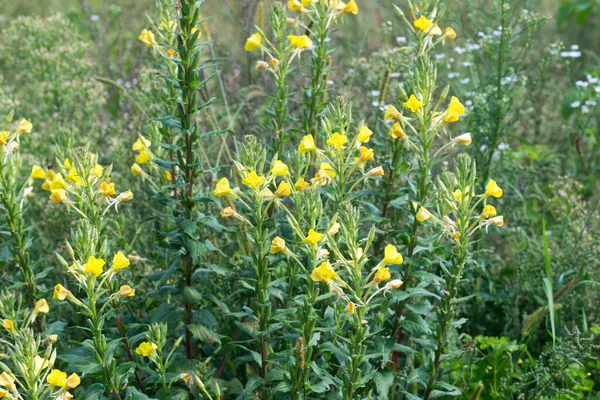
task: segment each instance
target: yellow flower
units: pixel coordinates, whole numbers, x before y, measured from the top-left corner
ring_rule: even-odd
[[[343,8],[343,12],[346,13],[352,13],[356,15],[359,12],[358,7],[355,1],[356,0],[352,0]]]
[[[39,166],[37,165],[35,165],[32,167],[31,178],[36,179],[45,179],[46,174],[43,169]]]
[[[460,202],[462,200],[463,194],[461,189],[456,189],[453,193],[453,198],[458,202]]]
[[[150,141],[142,137],[141,137],[136,140],[132,146],[132,150],[137,151],[141,151],[149,149],[151,145]]]
[[[301,153],[313,152],[317,150],[312,134],[308,134],[303,137],[303,138],[299,145],[298,151]]]
[[[243,184],[246,185],[253,187],[255,189],[259,186],[265,182],[265,178],[262,176],[257,175],[255,171],[251,171],[242,181]]]
[[[318,268],[314,269],[311,275],[311,279],[316,282],[321,282],[321,281],[326,283],[332,280],[337,278],[337,273],[333,269],[328,261],[324,261]]]
[[[411,95],[408,100],[404,104],[403,102],[403,106],[409,109],[413,112],[417,112],[420,108],[424,106],[424,103],[418,100],[414,94],[411,94]]]
[[[54,292],[53,299],[56,299],[61,301],[64,300],[71,295],[71,292],[64,287],[60,284],[56,284],[54,288]]]
[[[306,182],[304,178],[299,178],[294,185],[294,187],[297,191],[302,192],[303,192],[304,189],[310,185],[308,182]]]
[[[115,188],[115,184],[113,183],[109,183],[105,181],[103,181],[101,185],[101,190],[104,196],[106,197],[117,194],[116,193]]]
[[[169,49],[168,48],[167,53],[168,58],[175,58],[176,51],[174,50],[176,49]]]
[[[222,177],[217,183],[214,191],[213,192],[214,195],[218,197],[227,196],[225,195],[230,195],[232,192],[231,188],[230,188],[228,179],[226,177]]]
[[[324,234],[319,233],[315,231],[312,229],[310,229],[307,236],[301,241],[304,243],[310,243],[314,245],[318,245],[317,244],[324,236]]]
[[[297,11],[302,10],[303,6],[303,4],[298,0],[288,0],[288,4],[287,2],[288,8],[292,11]]]
[[[22,119],[19,124],[17,128],[17,131],[20,133],[28,133],[32,130],[33,126],[28,120],[24,119]]]
[[[262,47],[262,37],[259,33],[255,33],[250,36],[247,40],[245,44],[245,50],[248,51],[253,51]]]
[[[101,165],[98,164],[97,163],[91,171],[91,175],[98,177],[101,177],[103,173],[104,169]]]
[[[0,388],[0,398],[7,398],[9,394],[9,392],[7,390],[3,389]]]
[[[6,372],[2,372],[2,374],[0,374],[0,386],[3,386],[11,388],[15,386],[15,378]]]
[[[272,168],[272,172],[274,176],[278,177],[280,176],[284,176],[289,174],[289,169],[287,165],[278,159],[274,164]]]
[[[102,273],[105,262],[102,258],[98,259],[93,256],[90,256],[87,262],[83,266],[84,270],[89,273],[95,277],[99,276]]]
[[[172,181],[172,175],[170,171],[164,171],[163,178],[168,181]]]
[[[64,372],[57,369],[53,369],[49,375],[47,377],[47,381],[50,386],[59,387],[63,387],[66,385],[67,379],[67,374]]]
[[[226,207],[220,211],[220,215],[223,217],[233,217],[235,214],[235,210],[234,210],[230,207]]]
[[[67,185],[65,181],[60,173],[56,174],[55,174],[49,184],[49,190],[53,190],[66,189]]]
[[[422,207],[420,207],[417,212],[416,217],[416,218],[419,222],[423,222],[431,218],[433,216],[432,215],[426,208]]]
[[[151,31],[144,29],[141,33],[138,38],[138,40],[142,41],[146,46],[151,47],[155,45],[156,43],[154,35]]]
[[[449,27],[448,26],[445,30],[445,32],[444,37],[447,39],[453,39],[457,37],[457,35],[453,28]]]
[[[384,263],[387,264],[401,264],[403,263],[403,259],[402,255],[398,252],[395,246],[391,244],[389,244],[385,247],[384,254]]]
[[[356,305],[355,303],[351,302],[350,302],[347,304],[346,311],[348,314],[353,314],[355,313]]]
[[[35,314],[44,313],[48,313],[49,311],[49,306],[46,300],[44,299],[40,299],[35,303],[34,312]]]
[[[133,197],[133,194],[131,190],[127,190],[127,191],[120,193],[117,198],[118,198],[119,201],[124,202],[130,201]]]
[[[458,121],[459,117],[465,113],[465,109],[464,105],[460,102],[458,98],[454,96],[452,96],[449,106],[447,110],[443,119],[444,123],[449,123]]]
[[[13,321],[9,319],[4,319],[3,322],[3,327],[9,331],[12,332],[16,331],[15,330],[15,326],[14,321]]]
[[[121,297],[133,297],[135,294],[135,289],[132,288],[128,285],[122,285],[119,290],[117,294]]]
[[[136,349],[136,353],[143,356],[148,357],[150,357],[155,351],[158,347],[157,345],[151,342],[142,342]]]
[[[389,105],[386,110],[384,114],[384,120],[392,120],[390,119],[400,120],[402,116],[400,112],[392,105]]]
[[[485,205],[482,211],[482,217],[488,219],[486,218],[491,218],[496,216],[497,215],[497,211],[495,207],[491,205]]]
[[[273,240],[270,247],[270,253],[274,254],[278,253],[285,252],[287,249],[285,241],[281,237],[277,236]]]
[[[75,168],[70,168],[69,171],[68,175],[66,176],[65,177],[66,180],[73,182],[78,185],[81,185],[83,182],[81,178],[79,176]]]
[[[361,162],[365,162],[370,160],[374,158],[374,150],[363,146],[362,145],[359,149],[360,153],[359,161]]]
[[[372,177],[376,176],[384,176],[384,170],[382,166],[378,166],[368,171],[367,175]]]
[[[51,334],[46,336],[47,340],[52,343],[56,343],[58,339],[58,335],[56,334]]]
[[[488,220],[490,224],[500,227],[501,227],[504,225],[504,221],[503,216],[497,216],[492,218],[491,218]]]
[[[304,35],[300,36],[290,35],[287,37],[290,42],[292,47],[298,48],[305,49],[311,48],[313,46],[313,42],[312,41],[308,36]]]
[[[37,374],[41,371],[48,366],[48,360],[45,359],[36,354],[34,358],[34,372]]]
[[[347,135],[343,135],[337,132],[335,132],[326,142],[327,144],[336,148],[340,151],[343,147],[348,141]]]
[[[0,131],[0,146],[3,146],[7,141],[10,134],[8,131]]]
[[[457,142],[466,146],[468,146],[472,143],[472,139],[471,134],[467,132],[467,133],[461,135],[456,137],[455,139]]]
[[[340,224],[336,222],[329,228],[328,233],[328,234],[333,235],[334,235],[338,232],[340,228]]]
[[[392,139],[404,138],[406,135],[400,124],[397,122],[392,125],[392,126],[389,132],[390,137],[394,138]]]
[[[442,31],[440,27],[436,24],[429,32],[429,35],[434,36],[438,36],[442,34]]]
[[[424,31],[430,27],[431,27],[432,23],[431,21],[427,19],[423,14],[420,18],[414,21],[414,26],[421,31]]]
[[[80,383],[80,378],[76,373],[72,373],[66,380],[64,388],[71,389],[78,387]]]
[[[290,195],[291,193],[291,186],[285,181],[281,181],[275,193],[275,196],[280,197],[285,197]]]
[[[276,68],[279,64],[279,60],[273,58],[268,61],[268,63],[272,68]]]
[[[120,251],[114,256],[112,264],[113,269],[118,270],[119,270],[127,268],[130,264],[130,260]]]
[[[302,6],[307,7],[309,7],[311,3],[311,0],[301,0]],[[315,2],[317,2],[320,0],[315,0]]]
[[[152,157],[146,150],[142,150],[136,158],[136,163],[141,164],[145,164],[149,162],[152,158]]]
[[[378,269],[373,279],[374,282],[377,283],[389,280],[391,277],[391,275],[389,271],[389,268],[385,267],[383,267]]]
[[[373,131],[369,129],[366,125],[362,125],[360,129],[357,138],[358,142],[365,143],[369,142],[370,138],[373,134]]]
[[[337,175],[335,171],[332,166],[328,163],[325,162],[320,164],[320,170],[324,172],[331,178],[335,178]]]
[[[498,198],[502,196],[503,192],[503,191],[497,184],[493,179],[490,179],[488,183],[487,183],[485,196],[488,197],[492,196]]]
[[[51,194],[49,198],[52,202],[59,203],[64,203],[67,199],[66,191],[63,189],[59,189],[55,190],[51,190]]]

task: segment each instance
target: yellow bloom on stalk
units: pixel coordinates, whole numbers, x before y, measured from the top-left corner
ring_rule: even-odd
[[[320,164],[320,170],[324,172],[331,178],[335,178],[337,175],[335,171],[332,166],[328,163],[325,162]]]
[[[59,387],[65,387],[67,380],[67,374],[64,372],[57,369],[53,369],[47,377],[47,381],[50,386]]]
[[[47,367],[48,365],[48,360],[45,359],[36,354],[34,358],[34,372],[37,374]]]
[[[49,311],[49,306],[46,300],[44,299],[39,299],[35,304],[34,308],[34,312],[35,314],[44,313],[48,313]]]
[[[168,181],[172,181],[172,175],[170,171],[164,171],[163,178]]]
[[[426,208],[422,207],[420,207],[417,212],[416,217],[416,218],[419,222],[423,222],[431,218],[432,216],[431,212],[429,212]]]
[[[457,37],[457,35],[453,28],[449,27],[447,27],[445,31],[444,37],[447,39],[453,39]]]
[[[319,233],[315,231],[312,229],[310,229],[307,236],[301,241],[304,243],[310,243],[314,245],[318,245],[317,244],[324,236],[324,234]]]
[[[333,269],[329,261],[325,261],[317,268],[312,271],[311,275],[311,279],[316,282],[323,282],[327,283],[332,280],[337,278],[337,273]]]
[[[225,177],[220,179],[217,183],[214,191],[213,192],[214,195],[218,197],[222,197],[228,195],[230,195],[232,192],[231,188],[230,188],[228,179]]]
[[[0,388],[0,398],[6,398],[8,397],[9,393],[7,390]]]
[[[454,96],[452,96],[449,106],[447,110],[443,119],[444,123],[449,123],[458,121],[460,116],[465,113],[465,109],[464,105],[460,102],[458,98]]]
[[[115,184],[113,183],[109,183],[105,181],[103,181],[101,185],[101,190],[104,196],[107,197],[111,196],[116,194],[115,188]]]
[[[307,187],[311,185],[307,182],[306,182],[304,178],[299,178],[294,185],[294,187],[297,191],[302,192]]]
[[[246,185],[253,187],[255,189],[259,186],[265,182],[265,178],[263,176],[257,175],[255,171],[251,171],[251,172],[247,174],[245,178],[242,181],[243,184]]]
[[[98,259],[93,256],[90,256],[87,262],[83,266],[84,270],[89,273],[95,277],[99,276],[102,273],[105,262],[102,258]]]
[[[305,35],[299,36],[294,35],[290,35],[287,37],[290,42],[291,46],[295,48],[307,49],[312,47],[313,46],[313,42],[312,41],[309,37]]]
[[[142,342],[136,349],[136,353],[141,356],[150,357],[155,351],[158,347],[157,345],[151,342]]]
[[[226,207],[220,211],[220,215],[223,217],[231,217],[235,216],[235,210],[230,207]]]
[[[36,179],[45,179],[46,175],[46,174],[42,168],[40,167],[42,166],[34,165],[32,168],[31,174],[31,178]]]
[[[442,34],[442,31],[440,27],[436,24],[429,32],[429,35],[436,36],[438,36]]]
[[[0,131],[0,146],[1,146],[5,145],[7,141],[10,134],[8,131]]]
[[[32,130],[33,126],[32,123],[25,119],[22,119],[19,124],[17,128],[17,131],[20,133],[28,133]]]
[[[255,33],[250,36],[247,40],[244,47],[246,51],[253,51],[262,47],[262,37],[259,33]]]
[[[489,205],[485,205],[482,211],[482,217],[488,219],[486,218],[491,218],[496,216],[497,215],[497,211],[495,207],[491,205],[487,204]]]
[[[273,240],[270,247],[270,253],[273,254],[284,252],[287,250],[285,240],[278,236],[273,239]]]
[[[466,146],[468,146],[472,143],[472,139],[471,134],[467,132],[467,133],[461,135],[456,137],[455,139],[457,142]]]
[[[65,388],[70,389],[76,388],[80,383],[80,378],[76,373],[72,373],[67,379],[64,386]]]
[[[50,200],[55,203],[64,203],[67,199],[66,191],[63,189],[59,189],[55,190],[51,190],[51,193],[49,197]]]
[[[355,313],[356,305],[355,303],[351,302],[350,302],[347,304],[346,311],[348,314],[353,314]]]
[[[10,332],[14,332],[15,330],[15,325],[13,320],[8,319],[4,319],[3,322],[3,327],[9,331]]]
[[[77,185],[81,185],[83,182],[81,178],[78,174],[75,168],[70,168],[67,176],[65,176],[65,179],[74,183]]]
[[[486,186],[486,191],[485,196],[488,197],[492,196],[498,198],[502,196],[503,192],[503,191],[497,184],[495,180],[491,179],[490,179]]]
[[[389,105],[386,110],[384,114],[384,120],[392,120],[390,119],[400,120],[402,116],[400,112],[392,105]]]
[[[385,281],[391,279],[391,275],[389,271],[389,268],[385,267],[383,267],[378,269],[373,279],[373,282],[377,283]]]
[[[373,135],[373,131],[369,129],[366,125],[361,126],[361,127],[357,136],[357,140],[362,143],[366,143],[369,142],[371,136]]]
[[[285,181],[281,181],[275,193],[275,196],[280,197],[286,197],[290,195],[291,193],[291,186]]]
[[[6,387],[13,388],[15,385],[15,381],[14,377],[6,372],[2,372],[2,374],[0,374],[0,386],[4,386]]]
[[[298,11],[302,10],[303,6],[303,4],[298,0],[288,0],[288,3],[287,3],[289,10],[294,11]],[[310,0],[309,3],[310,5]]]
[[[385,247],[384,252],[384,263],[387,264],[401,264],[403,263],[403,259],[402,255],[398,252],[395,246],[391,244],[389,244]]]
[[[91,175],[98,177],[101,177],[105,168],[98,164],[96,164],[91,171]]]
[[[274,164],[272,168],[272,172],[274,176],[278,177],[283,176],[285,176],[289,174],[289,169],[287,165],[278,159]]]
[[[117,197],[118,200],[122,202],[126,202],[132,200],[133,196],[133,192],[131,190],[127,190],[127,191],[120,193]]]
[[[119,270],[127,268],[130,264],[130,260],[120,251],[114,256],[112,264],[113,269],[118,270]]]
[[[432,26],[432,22],[423,15],[420,18],[414,21],[414,26],[421,31],[425,31],[427,29]]]
[[[298,149],[300,153],[302,153],[313,152],[317,150],[312,134],[308,134],[303,137],[303,138],[300,143]]]
[[[462,200],[463,196],[462,190],[460,189],[456,189],[453,193],[453,198],[458,202],[460,202]]]
[[[327,144],[336,148],[340,151],[348,141],[348,137],[337,132],[335,132],[326,142]]]
[[[61,284],[57,284],[54,288],[54,292],[53,299],[62,301],[64,300],[71,295],[71,292],[63,286]]]
[[[356,0],[352,0],[341,10],[345,13],[359,14],[358,13],[358,7],[356,2],[354,1]]]
[[[122,285],[119,290],[117,294],[121,297],[133,297],[135,294],[135,289],[132,288],[128,285]]]
[[[407,135],[406,134],[399,123],[397,122],[392,125],[388,135],[394,139],[403,138]]]
[[[152,158],[152,157],[146,150],[142,150],[136,158],[136,163],[141,164],[145,164],[149,162]]]
[[[374,150],[366,147],[362,145],[359,149],[360,154],[359,161],[361,162],[365,162],[370,160],[374,158]]]
[[[301,0],[302,6],[305,7],[309,7],[311,4],[312,0]],[[320,0],[315,0],[315,2],[317,2]]]
[[[141,151],[149,149],[152,143],[148,140],[140,137],[136,140],[132,146],[132,150],[137,151]]]
[[[167,50],[167,54],[168,58],[175,58],[176,51],[174,51],[176,50],[175,49],[171,49],[173,48]]]
[[[418,100],[414,94],[411,94],[411,95],[407,101],[403,103],[403,106],[409,109],[413,112],[417,112],[420,108],[424,106],[424,103]]]
[[[49,190],[53,190],[66,189],[67,185],[65,181],[60,173],[56,173],[53,177],[49,184]]]
[[[138,41],[139,40],[145,44],[146,46],[151,47],[155,45],[156,43],[154,34],[151,31],[144,29],[138,37]]]
[[[368,171],[367,175],[372,177],[379,176],[384,176],[385,173],[383,168],[382,166],[378,166]]]

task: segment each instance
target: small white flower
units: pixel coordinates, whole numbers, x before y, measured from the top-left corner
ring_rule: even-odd
[[[441,53],[440,54],[436,54],[435,57],[435,59],[440,60],[445,58],[445,54]]]
[[[589,83],[586,81],[576,81],[575,84],[577,87],[581,87],[585,88],[589,86]]]
[[[399,78],[401,76],[400,72],[394,72],[390,74],[390,78]]]
[[[576,101],[570,104],[571,108],[576,108],[580,107],[581,103],[580,101]]]
[[[464,48],[460,47],[456,47],[455,46],[454,51],[459,54],[463,54],[467,51]]]
[[[590,111],[589,107],[585,105],[583,107],[582,105],[581,112],[584,114],[588,114]]]
[[[463,84],[468,84],[470,82],[470,78],[466,77],[468,78],[465,78],[460,81],[462,85]]]
[[[594,88],[595,92],[600,94],[600,86],[598,86]]]
[[[372,96],[375,97],[379,96],[380,95],[380,91],[378,90],[372,90],[371,93]]]
[[[579,50],[579,46],[576,44],[575,44],[571,46],[571,50]]]
[[[481,145],[479,150],[481,151],[479,152],[485,152],[488,148],[489,147],[485,144],[483,144],[484,145]]]
[[[502,151],[506,150],[510,147],[509,144],[505,142],[501,142],[498,146],[498,150]]]
[[[466,61],[461,64],[465,67],[469,67],[473,64],[471,62],[467,61]]]
[[[406,37],[402,36],[398,36],[397,38],[396,36],[396,42],[399,43],[405,43],[407,41]]]
[[[372,104],[372,106],[376,108],[379,107],[379,102],[377,101],[373,101]]]
[[[592,107],[597,105],[597,102],[594,100],[588,100],[584,103],[588,106]]]
[[[100,16],[98,15],[92,15],[90,18],[91,21],[94,22],[98,22],[100,20]]]
[[[465,101],[465,105],[468,106],[472,106],[473,104],[474,103],[470,100],[466,100],[468,101]]]

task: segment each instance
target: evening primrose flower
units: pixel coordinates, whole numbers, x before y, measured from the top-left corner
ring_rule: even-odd
[[[273,254],[285,252],[287,249],[286,245],[285,240],[278,236],[273,239],[273,240],[270,247],[270,253]]]
[[[425,31],[427,29],[432,26],[432,22],[423,15],[420,18],[414,21],[414,26],[421,31]]]
[[[289,175],[289,169],[287,165],[278,159],[274,164],[272,168],[272,171],[273,175],[277,177]]]
[[[122,202],[126,202],[132,200],[133,196],[133,192],[131,190],[127,190],[127,191],[120,193],[117,197],[118,201]]]
[[[51,193],[49,197],[50,200],[55,203],[64,203],[67,199],[66,191],[63,189],[59,189],[55,190],[51,190]]]
[[[281,181],[277,189],[274,193],[276,197],[286,197],[290,195],[291,193],[291,186],[285,181]]]
[[[83,266],[84,270],[89,273],[93,276],[96,277],[100,275],[102,273],[105,262],[103,259],[94,257],[95,256],[90,256],[87,262]]]
[[[48,313],[49,311],[49,306],[46,300],[44,299],[39,299],[35,304],[34,309],[34,313],[37,314],[44,313]]]
[[[154,38],[154,33],[150,32],[148,29],[144,29],[138,38],[139,41],[143,43],[147,46],[150,47],[154,46],[156,44],[156,40]]]
[[[358,7],[356,2],[354,1],[356,0],[352,0],[346,4],[342,9],[343,13],[347,13],[358,14]]]
[[[311,185],[307,182],[306,182],[304,178],[299,178],[294,185],[294,187],[297,191],[302,192],[303,192],[306,187],[310,186]]]
[[[142,150],[138,155],[136,158],[136,163],[141,164],[147,164],[152,158],[152,157],[146,150]]]
[[[406,137],[406,134],[402,128],[400,124],[401,123],[395,122],[392,126],[389,132],[390,137],[394,139],[402,138]]]
[[[107,197],[111,196],[116,194],[115,188],[115,184],[104,181],[101,184],[101,190],[104,196]]]
[[[15,386],[15,381],[14,377],[5,371],[0,374],[0,386],[6,386],[4,387],[14,388]]]
[[[155,351],[158,347],[157,345],[151,342],[142,342],[136,349],[136,353],[141,356],[150,357]]]
[[[113,259],[112,266],[114,270],[119,270],[127,268],[130,264],[130,260],[121,252],[119,251],[114,257]]]
[[[47,381],[50,386],[59,387],[65,387],[67,379],[67,374],[64,372],[57,369],[53,369],[47,377]]]
[[[262,36],[258,33],[253,33],[247,40],[244,47],[246,51],[253,51],[262,47]]]
[[[378,269],[373,279],[373,282],[377,283],[389,280],[391,277],[391,275],[389,271],[389,268],[385,267],[383,267]]]
[[[245,178],[242,181],[243,184],[249,186],[253,187],[255,189],[259,186],[265,182],[265,178],[261,175],[257,175],[255,171],[251,171],[251,172],[247,174]]]
[[[302,10],[303,6],[303,4],[298,0],[288,0],[288,3],[287,3],[289,10],[294,11],[298,11]]]
[[[306,49],[310,48],[314,45],[312,41],[309,37],[305,35],[299,36],[294,35],[290,35],[287,37],[290,42],[291,46],[295,48]]]
[[[455,139],[456,141],[457,142],[466,146],[469,146],[472,142],[472,138],[470,133],[468,132],[466,133],[456,137]]]
[[[337,175],[331,164],[324,162],[320,164],[320,170],[324,172],[326,174],[331,178],[335,178]]]
[[[401,264],[403,263],[403,259],[402,255],[398,252],[395,246],[391,244],[389,244],[385,247],[384,252],[384,264]]]
[[[42,168],[40,167],[42,166],[34,165],[32,168],[31,174],[31,178],[36,179],[45,179],[46,174]]]
[[[348,141],[348,137],[337,132],[336,132],[325,142],[329,145],[335,147],[337,150],[341,150]]]
[[[37,374],[47,367],[48,365],[48,360],[45,359],[36,354],[34,358],[34,372]]]
[[[327,283],[332,280],[337,278],[337,273],[333,269],[329,261],[325,261],[317,268],[312,271],[311,275],[311,279],[316,282],[323,282]]]
[[[137,151],[143,151],[149,149],[151,145],[151,143],[148,139],[140,137],[134,142],[132,146],[132,150]]]
[[[76,184],[77,185],[81,185],[83,182],[81,178],[78,174],[75,168],[71,168],[70,167],[69,172],[65,177],[65,180],[70,181]]]
[[[133,297],[135,294],[135,289],[132,288],[128,285],[122,285],[119,290],[117,294],[121,297]]]
[[[449,123],[458,121],[460,116],[465,113],[465,109],[464,105],[460,102],[458,98],[454,96],[452,96],[449,106],[447,110],[443,119],[444,123]]]
[[[414,94],[411,94],[411,95],[407,101],[403,103],[403,106],[409,109],[413,112],[417,112],[420,108],[424,106],[424,103],[418,100]]]
[[[457,37],[457,35],[454,29],[450,27],[445,28],[445,32],[444,37],[447,39],[453,39]]]
[[[300,153],[305,154],[303,153],[313,152],[317,150],[312,134],[308,134],[303,137],[303,138],[300,143],[298,149]]]
[[[352,302],[350,302],[347,304],[346,311],[348,314],[354,314],[356,309],[356,304]]]
[[[360,154],[359,159],[360,162],[365,162],[370,160],[374,158],[374,150],[366,147],[362,145],[359,149]]]
[[[165,172],[164,170],[163,178],[168,181],[172,181],[172,176],[171,172],[166,170]]]
[[[495,180],[491,179],[490,179],[486,186],[486,190],[485,197],[489,197],[492,196],[498,198],[502,196],[503,192],[503,191],[497,184]]]
[[[384,114],[384,120],[390,120],[394,119],[396,120],[400,120],[402,116],[400,112],[392,105],[389,105],[386,110]]]
[[[32,123],[25,119],[22,119],[19,124],[17,128],[18,133],[28,133],[32,130],[33,126]]]
[[[54,288],[54,292],[53,299],[62,301],[64,300],[71,295],[71,292],[60,284],[56,284]]]
[[[10,332],[14,332],[15,330],[15,324],[13,320],[9,319],[4,319],[3,322],[3,327],[9,331]]]
[[[420,207],[417,212],[416,217],[416,218],[419,222],[423,222],[431,218],[432,216],[431,212],[430,212],[424,207]]]
[[[462,190],[460,189],[456,189],[453,193],[453,198],[458,202],[460,202],[462,200],[463,196]]]
[[[7,141],[10,134],[10,132],[6,131],[0,131],[0,146],[1,146],[5,145]]]
[[[301,241],[304,243],[310,243],[314,245],[318,245],[317,244],[324,236],[324,234],[319,233],[315,231],[312,229],[310,229],[307,236]]]
[[[235,216],[235,210],[234,210],[230,207],[226,207],[220,211],[220,215],[223,217],[231,217]]]
[[[366,125],[362,125],[360,129],[357,136],[357,140],[362,143],[366,143],[369,142],[370,138],[373,134],[373,131],[369,129]]]
[[[49,182],[49,186],[48,190],[56,190],[65,189],[67,188],[67,184],[60,173],[56,173],[53,177],[51,181]]]
[[[277,67],[279,64],[279,60],[274,58],[273,58],[268,61],[269,66],[271,66],[273,68],[277,68]]]
[[[495,217],[497,214],[496,208],[494,206],[487,204],[489,205],[485,205],[482,211],[482,217],[487,219],[490,218]]]
[[[384,170],[382,166],[378,166],[368,171],[367,175],[372,177],[379,176],[384,176]]]
[[[76,373],[72,373],[66,380],[64,387],[67,389],[72,389],[77,387],[80,383],[80,378]]]
[[[222,177],[217,183],[214,191],[213,192],[214,196],[221,197],[232,194],[232,191],[229,185],[229,181],[226,177]]]

